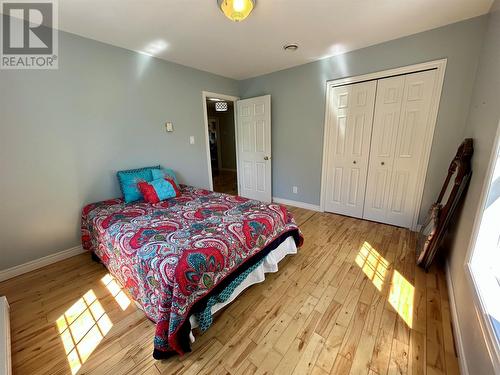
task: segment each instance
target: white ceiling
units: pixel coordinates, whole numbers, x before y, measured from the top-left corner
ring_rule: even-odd
[[[59,0],[59,29],[136,51],[148,51],[160,58],[236,79],[243,79],[299,65],[325,57],[383,42],[487,13],[493,0],[258,0],[255,10],[244,22],[234,23],[224,17],[214,0]],[[300,45],[299,50],[293,53],[283,51],[282,45],[293,41]]]

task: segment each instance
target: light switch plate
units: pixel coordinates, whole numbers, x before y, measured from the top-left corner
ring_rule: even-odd
[[[190,136],[189,140],[190,144],[193,144],[191,145],[195,144],[195,137],[194,136]]]
[[[165,125],[166,131],[169,132],[173,132],[174,128],[173,130],[173,123],[171,122],[166,122]]]

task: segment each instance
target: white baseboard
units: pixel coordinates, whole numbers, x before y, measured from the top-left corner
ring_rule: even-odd
[[[320,206],[318,205],[311,204],[298,201],[289,200],[276,197],[273,197],[272,200],[277,203],[305,209],[316,211],[321,211]]]
[[[461,375],[469,375],[467,361],[465,355],[461,333],[460,324],[457,311],[454,292],[453,282],[451,278],[451,275],[449,266],[449,262],[446,262],[446,276],[447,286],[449,294],[450,309],[451,315],[451,320],[453,327],[453,332],[455,341],[455,345],[458,352],[458,356],[460,371]]]
[[[11,358],[11,345],[10,328],[9,305],[6,297],[0,297],[0,374],[5,375],[9,375],[12,373]]]
[[[77,246],[72,248],[31,261],[14,267],[3,270],[0,270],[0,282],[20,275],[40,268],[51,264],[85,252],[81,246]]]

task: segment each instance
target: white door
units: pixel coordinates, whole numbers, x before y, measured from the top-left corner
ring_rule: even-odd
[[[401,106],[405,80],[404,76],[398,76],[379,80],[378,84],[373,125],[369,167],[365,202],[363,218],[378,221],[384,221],[386,210],[392,171],[394,151],[396,139],[400,118]]]
[[[436,75],[436,70],[421,72],[379,80],[375,111],[369,169],[363,218],[386,223],[403,227],[411,227],[413,216],[417,203],[416,191],[418,174],[424,163],[423,157],[424,151],[425,136],[430,113],[430,107],[433,99]]]
[[[328,105],[327,131],[326,136],[328,141],[327,145],[325,201],[324,203],[326,211],[362,218],[369,156],[371,131],[377,81],[367,82],[331,88]]]
[[[271,95],[264,96],[237,101],[237,114],[238,148],[237,155],[238,163],[239,189],[239,194],[244,197],[269,202],[272,200],[271,169]]]

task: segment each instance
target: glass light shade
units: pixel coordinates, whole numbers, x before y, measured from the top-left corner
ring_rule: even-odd
[[[248,16],[252,11],[255,5],[255,0],[219,0],[219,5],[221,9],[226,16],[233,21],[238,22],[243,20],[248,17]]]
[[[226,102],[220,101],[215,103],[215,108],[217,112],[224,112],[228,110],[228,103]]]

